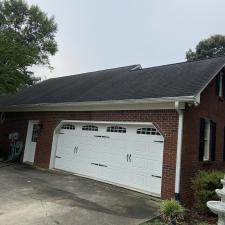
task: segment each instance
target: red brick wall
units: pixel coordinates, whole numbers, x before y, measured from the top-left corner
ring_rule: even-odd
[[[225,122],[225,101],[221,100],[216,94],[216,83],[214,79],[203,92],[201,95],[201,102],[199,106],[193,106],[186,109],[184,113],[184,122],[182,156],[181,186],[181,200],[189,206],[191,206],[193,202],[193,193],[191,189],[191,180],[198,171],[200,170],[225,169],[225,163],[223,160],[223,147],[224,143],[223,137]],[[216,161],[208,163],[199,162],[199,144],[200,118],[208,118],[216,123],[217,134],[216,137]]]
[[[48,168],[49,164],[52,141],[53,131],[59,122],[66,119],[71,120],[84,120],[107,121],[130,121],[153,122],[158,126],[165,137],[164,152],[162,186],[162,198],[170,198],[174,196],[175,176],[176,147],[177,138],[178,116],[175,110],[144,110],[140,111],[110,111],[88,112],[49,112],[7,113],[7,119],[4,126],[0,126],[0,131],[3,130],[0,134],[0,145],[2,142],[7,150],[8,144],[7,138],[9,133],[15,131],[20,132],[22,140],[25,141],[28,123],[29,120],[39,120],[44,125],[39,135],[36,148],[35,161],[35,165],[42,167]]]

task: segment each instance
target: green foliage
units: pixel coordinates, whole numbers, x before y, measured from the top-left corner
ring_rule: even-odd
[[[212,57],[223,56],[225,55],[225,36],[216,34],[218,35],[214,35],[209,38],[203,40],[198,43],[196,47],[195,51],[192,51],[190,48],[186,53],[186,57],[187,61],[190,61],[195,60],[208,58]]]
[[[219,200],[218,196],[216,194],[215,189],[223,188],[220,182],[220,181],[224,176],[224,172],[220,171],[200,171],[192,181],[192,188],[194,191],[194,202],[195,206],[200,212],[204,213],[209,211],[206,204],[208,200]]]
[[[164,223],[159,219],[154,219],[150,221],[145,223],[139,225],[167,225]]]
[[[172,223],[165,223],[163,222],[159,219],[155,219],[151,220],[151,221],[140,224],[141,225],[169,225]],[[212,224],[205,222],[196,222],[198,221],[188,223],[184,221],[185,222],[181,222],[178,224],[185,225],[189,225],[187,224],[194,225],[212,225]]]
[[[200,222],[202,223],[198,223],[197,225],[211,225],[211,224],[204,222]]]
[[[149,225],[164,225],[164,223],[163,223],[159,220],[154,220],[154,221],[148,224]]]
[[[55,54],[57,50],[57,44],[55,41],[55,34],[58,29],[53,17],[48,18],[47,14],[41,11],[38,6],[32,5],[28,6],[26,2],[22,0],[0,0],[0,94],[9,93],[13,93],[26,86],[32,85],[37,79],[33,77],[33,73],[28,69],[33,65],[46,65],[50,67],[49,56]]]
[[[182,224],[182,223],[184,219],[184,214],[185,210],[177,200],[172,199],[170,200],[166,200],[162,201],[160,208],[161,214],[162,212],[162,218],[165,223],[170,224],[176,223],[177,224]]]

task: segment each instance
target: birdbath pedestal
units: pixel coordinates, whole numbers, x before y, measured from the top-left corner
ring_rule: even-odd
[[[208,208],[214,213],[218,215],[218,225],[225,225],[225,175],[223,180],[222,178],[221,181],[222,185],[223,183],[223,188],[221,189],[217,189],[216,191],[217,195],[221,198],[221,201],[208,201],[207,204]]]

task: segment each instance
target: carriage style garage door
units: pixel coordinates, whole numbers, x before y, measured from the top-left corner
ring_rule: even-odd
[[[58,137],[56,151],[54,168],[71,172],[96,179],[115,184],[139,191],[148,193],[160,196],[161,192],[162,162],[163,156],[164,138],[160,133],[153,125],[127,124],[108,122],[110,123],[100,123],[86,122],[84,123],[70,122],[63,124],[58,132]]]

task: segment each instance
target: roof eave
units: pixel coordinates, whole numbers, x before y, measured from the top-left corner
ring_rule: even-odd
[[[199,104],[200,102],[200,96],[201,94],[205,89],[217,75],[225,66],[225,62],[220,68],[221,69],[218,69],[215,73],[211,78],[211,79],[208,80],[201,89],[197,92],[195,96],[199,98]]]
[[[78,102],[52,103],[28,104],[20,105],[0,106],[0,111],[9,112],[14,112],[18,111],[22,112],[33,111],[84,111],[107,110],[126,110],[149,109],[175,109],[175,104],[173,103],[177,102],[183,103],[183,109],[186,102],[187,103],[192,103],[196,102],[196,96],[182,96],[180,97],[168,97],[156,98],[134,99],[116,100],[104,101],[100,101]]]

